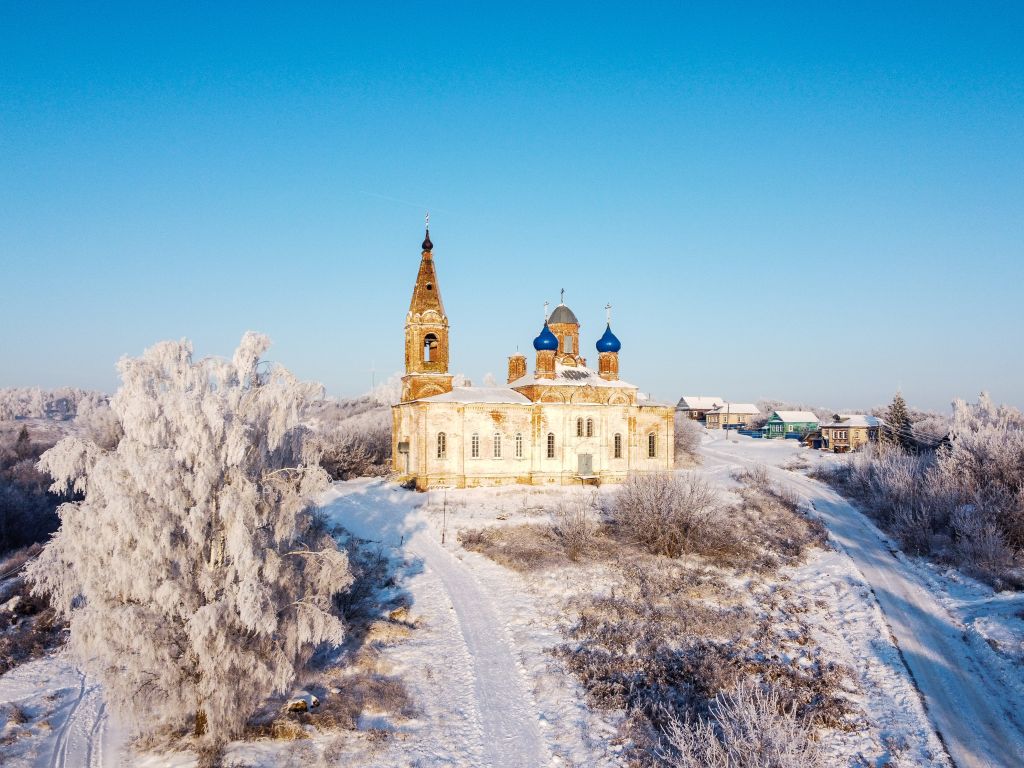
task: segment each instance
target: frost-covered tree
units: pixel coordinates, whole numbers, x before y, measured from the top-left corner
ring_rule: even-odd
[[[248,333],[231,360],[209,359],[193,362],[190,342],[164,342],[118,364],[123,384],[111,403],[124,435],[112,450],[78,438],[66,438],[43,455],[39,465],[53,476],[55,491],[76,490],[85,499],[61,506],[61,528],[28,571],[38,590],[49,594],[55,607],[71,621],[70,649],[86,670],[101,679],[109,701],[141,732],[189,728],[209,741],[219,742],[239,734],[251,713],[269,695],[286,691],[318,645],[341,642],[344,627],[332,610],[332,598],[352,581],[348,561],[312,513],[311,503],[328,481],[306,446],[300,420],[305,407],[319,395],[319,386],[299,382],[284,368],[259,363],[270,341],[264,336]]]
[[[900,445],[906,444],[911,436],[911,426],[907,406],[902,394],[898,391],[895,395],[886,412],[885,421],[893,442]]]

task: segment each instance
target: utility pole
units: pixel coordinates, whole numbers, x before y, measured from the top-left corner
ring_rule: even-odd
[[[443,516],[442,535],[441,542],[443,546],[445,544],[446,532],[446,518],[447,496],[447,488],[445,488],[443,495]]]

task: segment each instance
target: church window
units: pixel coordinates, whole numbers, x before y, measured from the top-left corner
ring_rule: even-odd
[[[616,433],[614,436],[614,458],[618,459],[622,459],[622,437],[621,433]]]
[[[423,358],[424,362],[432,362],[437,351],[438,343],[438,339],[436,335],[431,333],[424,336],[424,341]]]
[[[555,435],[552,433],[548,433],[547,438],[547,458],[551,459],[555,458]]]
[[[517,433],[515,437],[515,458],[523,458],[523,437],[522,433]]]
[[[502,437],[500,433],[495,433],[493,439],[493,454],[494,458],[502,458]]]
[[[480,439],[478,433],[473,433],[471,437],[471,458],[479,458],[480,454]]]
[[[568,353],[572,353],[572,336],[566,335],[563,339],[563,352]]]
[[[594,433],[594,424],[593,419],[588,418],[586,422],[586,437],[592,437]]]
[[[577,437],[582,437],[584,433],[584,423],[582,418],[578,418],[576,425],[576,433]]]
[[[446,458],[446,433],[440,432],[437,436],[437,458],[442,459]]]
[[[648,454],[649,458],[655,458],[657,455],[657,435],[654,431],[648,434]]]

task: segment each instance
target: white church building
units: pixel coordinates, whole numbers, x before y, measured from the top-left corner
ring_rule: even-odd
[[[580,323],[564,301],[547,317],[539,335],[534,339],[535,367],[528,373],[526,356],[513,354],[508,360],[508,382],[506,387],[454,386],[449,370],[449,322],[443,306],[428,228],[422,247],[421,260],[405,325],[405,365],[401,401],[393,407],[392,453],[394,471],[421,490],[440,487],[467,487],[516,483],[541,484],[622,482],[630,471],[670,470],[674,464],[674,407],[642,400],[636,386],[619,379],[620,342],[608,325],[595,345],[598,358],[597,370],[589,368],[580,353]]]

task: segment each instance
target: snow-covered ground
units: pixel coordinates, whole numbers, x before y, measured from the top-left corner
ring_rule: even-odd
[[[602,565],[587,564],[520,575],[458,545],[458,529],[543,521],[559,502],[592,490],[513,487],[416,494],[377,479],[335,484],[323,502],[330,519],[363,538],[377,542],[395,564],[401,588],[409,594],[411,633],[381,647],[381,663],[404,681],[418,711],[400,722],[386,713],[367,713],[357,733],[319,734],[298,742],[255,741],[231,745],[225,765],[266,766],[285,764],[383,766],[608,766],[624,764],[617,738],[621,715],[587,708],[580,687],[548,650],[560,642],[566,595],[602,586]],[[1024,766],[1019,714],[1024,712],[1021,679],[1021,600],[1017,594],[995,594],[980,584],[894,553],[892,542],[831,489],[788,467],[799,454],[811,461],[831,460],[788,441],[726,440],[720,432],[705,439],[701,471],[724,489],[734,488],[733,471],[756,463],[772,467],[773,478],[811,502],[828,526],[837,549],[814,552],[805,564],[779,572],[778,582],[760,588],[783,589],[803,608],[799,618],[828,657],[855,670],[856,690],[851,695],[863,711],[864,726],[850,732],[828,731],[829,752],[835,765]],[[103,706],[100,692],[58,654],[17,668],[0,678],[0,705],[18,704],[28,722],[0,724],[0,763],[30,766],[194,765],[190,755],[125,755],[122,732]],[[370,738],[374,729],[392,734],[384,740]]]
[[[902,555],[894,543],[868,519],[832,489],[797,472],[779,469],[801,451],[816,461],[822,457],[787,441],[768,441],[740,437],[727,440],[720,436],[703,445],[708,470],[740,468],[757,462],[773,468],[773,477],[811,503],[873,596],[920,693],[932,724],[957,767],[1024,765],[1024,702],[1021,669],[986,643],[982,632],[997,626],[1007,649],[1019,648],[1022,636],[1013,632],[1014,621],[1007,621],[1008,606],[1019,606],[1019,595],[994,595],[981,585],[964,579],[941,578],[936,569]]]

